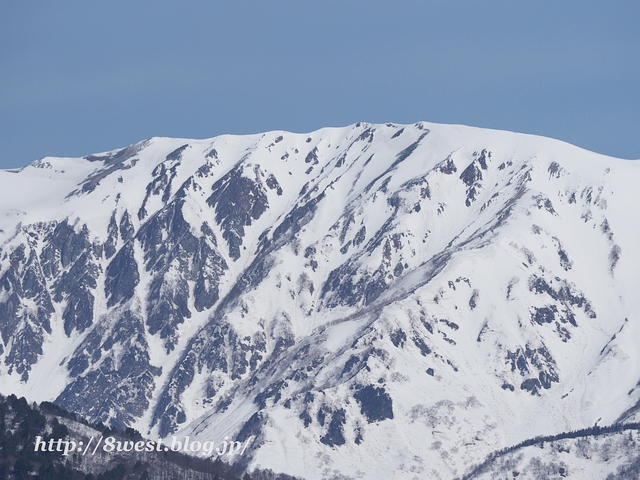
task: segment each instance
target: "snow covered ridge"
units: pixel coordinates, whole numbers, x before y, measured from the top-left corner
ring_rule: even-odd
[[[381,478],[461,478],[493,452],[531,438],[637,419],[640,408],[639,291],[640,234],[635,207],[640,204],[640,164],[592,153],[558,141],[522,134],[437,124],[382,125],[360,124],[303,134],[280,132],[199,140],[153,138],[120,150],[79,158],[44,158],[18,171],[0,171],[0,393],[14,393],[35,401],[50,400],[93,421],[132,427],[156,439],[185,434],[196,440],[256,437],[244,457],[250,464],[309,479],[342,475],[367,478],[371,471]]]

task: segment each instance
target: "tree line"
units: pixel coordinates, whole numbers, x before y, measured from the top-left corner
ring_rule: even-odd
[[[620,423],[607,426],[601,426],[595,425],[591,427],[559,433],[554,435],[538,436],[525,440],[515,445],[495,451],[488,455],[482,463],[478,465],[470,472],[462,477],[462,480],[469,480],[485,472],[491,464],[497,459],[521,448],[538,445],[541,446],[546,442],[552,442],[567,439],[573,439],[592,436],[596,436],[632,430],[640,431],[640,423]]]
[[[96,431],[94,435],[115,436],[123,440],[142,440],[142,435],[133,428],[126,428],[123,432],[101,424],[92,424],[74,413],[69,412],[50,402],[29,405],[25,398],[17,398],[14,394],[7,396],[0,395],[0,480],[159,480],[179,478],[190,478],[196,480],[295,480],[294,477],[265,470],[255,470],[249,473],[239,466],[230,465],[218,460],[192,456],[176,451],[147,452],[138,456],[132,455],[116,457],[109,454],[83,456],[79,454],[64,456],[62,451],[38,451],[34,448],[36,437],[47,443],[51,440],[65,439],[70,437],[81,438],[80,423]]]

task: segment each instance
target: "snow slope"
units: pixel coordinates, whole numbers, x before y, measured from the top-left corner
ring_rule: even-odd
[[[355,125],[303,134],[280,132],[199,140],[153,138],[126,148],[80,158],[44,158],[18,171],[0,171],[0,389],[37,401],[52,400],[95,421],[133,427],[156,438],[187,435],[199,440],[254,439],[245,463],[312,479],[342,475],[364,478],[460,478],[492,452],[532,437],[621,421],[636,421],[640,378],[638,274],[640,229],[633,208],[640,203],[640,164],[595,154],[558,141],[515,133],[422,122],[414,125]]]

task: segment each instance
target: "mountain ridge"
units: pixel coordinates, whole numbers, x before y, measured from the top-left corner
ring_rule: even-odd
[[[126,148],[75,159],[42,159],[17,171],[1,172],[0,251],[0,314],[3,318],[0,385],[32,400],[55,402],[96,422],[133,427],[156,438],[176,434],[259,438],[247,464],[310,478],[339,474],[356,475],[372,465],[400,478],[447,472],[459,476],[489,453],[528,438],[588,427],[600,415],[607,424],[633,409],[640,397],[633,342],[636,337],[637,235],[627,206],[639,198],[633,187],[638,165],[589,152],[558,141],[522,134],[419,122],[413,125],[363,124],[299,134],[280,132],[199,140],[152,138]],[[410,439],[429,438],[428,449]]]

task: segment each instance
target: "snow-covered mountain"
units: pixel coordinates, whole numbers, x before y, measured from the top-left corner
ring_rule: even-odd
[[[359,124],[302,134],[279,132],[198,140],[153,138],[120,150],[78,158],[45,158],[17,171],[0,171],[0,392],[20,394],[33,401],[50,400],[93,421],[133,427],[154,438],[189,435],[193,440],[254,439],[243,462],[307,478],[452,478],[464,476],[491,453],[533,437],[624,421],[638,421],[640,409],[640,286],[639,163],[595,154],[555,140],[507,132],[423,123],[408,126]]]

